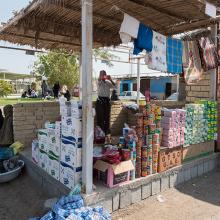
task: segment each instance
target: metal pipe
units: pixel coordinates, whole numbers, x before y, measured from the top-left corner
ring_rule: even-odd
[[[89,194],[93,191],[92,185],[93,187],[93,146],[94,124],[93,112],[92,99],[92,69],[93,71],[92,64],[92,59],[93,37],[93,0],[81,0],[82,20],[82,87],[83,115],[83,123],[82,134],[83,138],[82,159],[82,179],[83,187],[85,187],[85,193]]]
[[[137,61],[137,103],[139,106],[140,94],[140,57]]]

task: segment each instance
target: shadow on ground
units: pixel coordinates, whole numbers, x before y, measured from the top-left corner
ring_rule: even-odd
[[[180,185],[175,188],[182,193],[190,196],[196,199],[201,200],[205,202],[210,203],[217,206],[220,206],[220,170],[216,171],[207,173],[197,178],[191,180]]]
[[[22,174],[19,178],[9,183],[0,184],[0,220],[26,220],[32,217],[38,216],[42,216],[45,212],[43,206],[45,201],[48,197],[34,182],[34,181],[25,174]]]

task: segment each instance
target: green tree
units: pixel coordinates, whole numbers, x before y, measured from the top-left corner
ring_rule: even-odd
[[[48,79],[49,85],[53,86],[58,80],[61,85],[67,85],[70,89],[78,84],[79,80],[79,65],[78,58],[77,56],[73,54],[69,54],[64,50],[58,50],[54,51],[50,51],[49,53],[45,54],[38,54],[37,60],[34,64],[34,70],[38,75],[42,76],[46,76]]]
[[[12,85],[6,81],[2,80],[0,80],[0,97],[5,97],[12,93]]]
[[[67,85],[69,89],[79,84],[79,60],[77,55],[68,53],[66,50],[55,50],[45,54],[41,53],[37,55],[37,60],[34,64],[34,72],[39,76],[46,76],[48,79],[49,85],[53,86],[55,82],[59,81],[61,85]],[[110,67],[113,66],[111,59],[115,58],[119,58],[118,57],[110,53],[106,50],[102,49],[94,49],[93,52],[93,56],[95,60],[99,59],[104,60],[106,64]]]
[[[112,67],[113,65],[114,64],[110,61],[113,59],[119,59],[119,57],[111,53],[107,50],[103,49],[94,49],[93,51],[93,55],[96,62],[98,58],[99,60],[100,58],[103,62],[104,61],[107,66]]]

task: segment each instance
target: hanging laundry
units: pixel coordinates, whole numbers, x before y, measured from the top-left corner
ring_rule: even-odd
[[[183,41],[183,52],[182,59],[183,67],[186,68],[189,66],[189,45],[188,41]]]
[[[189,64],[188,68],[185,69],[184,73],[184,77],[187,84],[190,85],[196,84],[200,81],[202,77],[203,71],[200,58],[199,52],[198,45],[197,41],[188,41],[186,44],[187,48],[188,46],[189,56]]]
[[[128,44],[127,43],[131,42],[131,38],[137,38],[138,34],[138,33],[140,22],[136,19],[132,17],[125,13],[124,16],[123,23],[122,21],[121,27],[119,32],[122,43]]]
[[[201,37],[201,39],[199,39],[199,48],[201,59],[202,65],[204,70],[207,71],[216,68],[218,65],[218,57],[215,45],[214,44],[209,37]]]
[[[167,72],[170,73],[179,74],[183,72],[182,69],[182,51],[183,53],[182,46],[182,41],[178,39],[173,39],[175,38],[168,37],[167,40]]]
[[[137,55],[145,49],[147,52],[151,52],[152,50],[152,45],[153,33],[152,29],[148,27],[141,23],[140,23],[138,32],[138,36],[137,39],[134,40],[134,49],[133,54],[136,55]]]
[[[146,58],[146,63],[150,69],[158,70],[163,72],[167,72],[167,68],[166,53],[166,40],[167,42],[166,36],[162,35],[161,34],[154,31],[153,32],[153,45],[152,52],[147,53]]]

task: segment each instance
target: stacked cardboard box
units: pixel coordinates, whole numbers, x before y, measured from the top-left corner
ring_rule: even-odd
[[[68,187],[72,189],[77,183],[81,183],[82,177],[82,103],[79,101],[71,101],[71,103],[67,103],[64,107],[63,103],[61,106],[62,109],[61,114],[62,117],[61,122],[61,143],[60,164],[60,181]],[[65,108],[66,105],[66,110]]]
[[[208,126],[207,121],[204,114],[205,109],[203,104],[187,104],[185,107],[187,112],[186,115],[185,137],[185,145],[188,145],[201,143],[206,141],[207,139]]]
[[[174,147],[179,146],[184,144],[184,135],[185,125],[186,115],[186,111],[181,109],[164,109],[163,112],[164,116],[163,116],[161,121],[161,125],[163,129],[163,133],[162,146],[171,148]]]
[[[45,128],[38,130],[38,140],[34,140],[32,144],[32,155],[33,161],[39,165],[43,169],[56,179],[64,184],[71,189],[78,183],[80,183],[82,178],[82,112],[82,105],[80,101],[74,101],[70,102],[60,102],[60,107],[61,121],[57,121],[53,123],[47,122],[45,124]]]
[[[202,100],[198,101],[199,104],[203,104],[204,106],[204,117],[207,121],[207,140],[216,140],[217,138],[217,106],[217,102],[215,101],[211,101]]]

